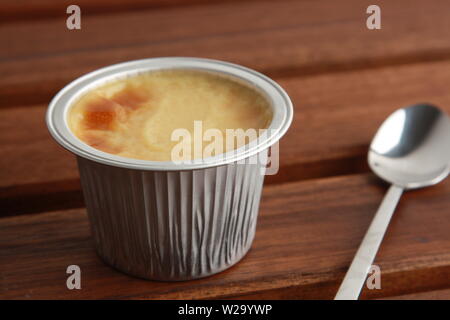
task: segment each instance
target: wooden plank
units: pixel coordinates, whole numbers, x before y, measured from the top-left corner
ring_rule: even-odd
[[[3,0],[0,7],[0,22],[5,22],[21,20],[33,20],[54,17],[66,17],[66,8],[75,2],[68,0],[61,0],[57,1],[51,0]],[[152,9],[177,6],[181,6],[202,4],[214,2],[219,2],[216,0],[130,0],[126,1],[118,0],[78,0],[76,3],[82,10],[83,15],[100,14],[119,11],[120,12],[135,10]],[[220,0],[220,2],[234,1],[236,0]]]
[[[447,85],[450,81],[450,62],[440,62],[398,67],[391,67],[372,70],[321,75],[307,78],[294,78],[280,79],[280,83],[292,97],[295,107],[295,117],[291,128],[280,144],[280,172],[276,176],[267,176],[267,183],[274,183],[367,171],[366,162],[366,152],[372,137],[383,120],[397,108],[422,101],[428,101],[439,105],[450,113],[450,93]],[[58,208],[83,205],[79,193],[78,175],[74,158],[55,143],[48,133],[44,122],[45,106],[25,107],[0,110],[0,153],[0,167],[5,169],[0,170],[0,207],[3,215],[24,212],[34,212],[45,211],[47,207]],[[425,80],[423,75],[429,75]]]
[[[78,32],[68,32],[61,21],[44,21],[39,23],[5,25],[1,39],[5,46],[6,58],[0,61],[0,69],[3,75],[0,80],[0,106],[45,103],[66,83],[84,73],[105,65],[138,58],[161,56],[198,56],[221,59],[243,64],[274,76],[308,75],[328,72],[424,61],[449,59],[450,55],[450,44],[446,32],[450,27],[448,16],[449,2],[444,0],[434,0],[432,6],[422,1],[382,1],[383,15],[383,28],[374,32],[365,27],[365,10],[370,1],[351,0],[341,2],[308,1],[264,4],[253,2],[247,4],[233,3],[208,7],[184,8],[167,11],[104,17],[96,19],[86,18],[87,27]],[[151,32],[144,26],[154,26]],[[122,28],[125,21],[128,28]],[[21,59],[8,59],[12,56]],[[16,29],[20,36],[15,36]]]
[[[68,52],[105,49],[106,48],[119,48],[179,40],[190,40],[214,35],[221,36],[233,33],[248,33],[283,27],[291,27],[299,24],[295,10],[316,10],[301,21],[301,25],[308,24],[323,23],[324,19],[318,10],[317,6],[307,3],[287,1],[276,4],[270,2],[244,3],[233,3],[229,4],[176,8],[168,10],[146,10],[130,13],[124,13],[87,17],[82,19],[82,27],[80,31],[69,32],[60,19],[49,19],[41,21],[11,23],[4,25],[0,28],[0,39],[8,39],[8,44],[0,54],[0,59],[13,59],[47,55],[54,55]],[[267,12],[275,9],[276,13],[271,19],[267,19]],[[350,14],[342,12],[343,17],[350,18]]]
[[[409,294],[398,296],[384,298],[383,300],[450,300],[450,289],[444,289],[440,290],[430,291],[425,292],[421,292]]]
[[[0,297],[6,299],[18,298],[33,299],[39,298],[88,299],[97,298],[194,299],[211,298],[278,298],[303,299],[316,298],[327,299],[332,298],[387,188],[370,174],[365,174],[308,181],[265,187],[255,242],[249,253],[239,264],[220,274],[196,281],[168,283],[142,280],[127,276],[103,264],[95,254],[88,231],[88,222],[84,209],[64,211],[0,219]],[[364,290],[362,298],[378,298],[415,292],[436,290],[450,286],[450,235],[448,231],[450,216],[449,204],[450,184],[448,180],[431,188],[407,192],[398,207],[375,262],[381,269],[381,290]],[[78,264],[82,271],[82,289],[70,291],[65,286],[67,265]]]

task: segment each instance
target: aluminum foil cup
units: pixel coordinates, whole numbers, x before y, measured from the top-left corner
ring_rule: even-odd
[[[56,141],[77,156],[82,188],[96,248],[101,258],[110,265],[126,273],[147,279],[160,280],[188,280],[212,275],[228,268],[240,260],[250,248],[254,237],[260,199],[264,176],[264,163],[270,146],[278,141],[288,128],[292,120],[293,109],[290,99],[283,89],[273,81],[260,73],[238,65],[209,59],[170,57],[132,61],[106,67],[82,76],[66,86],[54,97],[49,106],[46,118],[48,129]],[[273,110],[273,118],[265,136],[235,151],[209,158],[205,161],[193,161],[182,164],[131,159],[109,154],[90,147],[77,138],[69,129],[67,119],[68,110],[76,99],[88,91],[109,82],[144,72],[176,68],[199,70],[231,78],[260,92],[267,98]]]

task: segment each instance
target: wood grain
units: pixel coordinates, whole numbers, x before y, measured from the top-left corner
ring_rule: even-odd
[[[353,175],[265,187],[255,242],[250,252],[239,264],[220,274],[201,280],[174,283],[146,281],[127,276],[104,265],[95,254],[88,231],[88,223],[84,209],[48,213],[0,219],[0,297],[33,299],[46,298],[149,298],[154,299],[177,298],[249,298],[332,298],[386,189],[373,175]],[[364,290],[362,298],[377,298],[414,292],[436,290],[450,285],[450,236],[448,229],[450,214],[448,207],[450,183],[447,181],[432,188],[406,193],[396,212],[375,262],[381,269],[381,290]],[[65,288],[66,267],[72,264],[80,265],[82,272],[82,289],[70,291]]]
[[[55,17],[66,17],[66,8],[75,2],[68,0],[3,0],[0,9],[0,22],[4,23],[7,22],[21,20],[29,20],[45,19]],[[209,3],[220,2],[217,0],[129,0],[125,1],[119,0],[77,0],[76,3],[81,9],[83,15],[102,14],[113,12],[122,12],[149,9],[156,9],[177,6],[175,7],[194,5]],[[236,0],[220,0],[221,3]]]
[[[441,289],[443,290],[438,290],[422,292],[415,293],[398,296],[389,297],[382,299],[385,300],[450,300],[450,289]]]
[[[205,7],[182,8],[159,12],[148,12],[86,18],[86,27],[78,32],[66,31],[61,21],[28,22],[11,24],[2,27],[0,40],[6,44],[0,66],[3,76],[0,80],[0,106],[7,107],[23,104],[45,103],[63,86],[80,75],[106,65],[132,59],[161,56],[196,56],[220,59],[242,64],[274,76],[301,76],[339,71],[446,59],[450,57],[450,43],[446,40],[450,22],[446,15],[450,6],[446,0],[434,0],[432,6],[419,0],[383,1],[383,29],[374,32],[367,29],[365,25],[367,1],[352,0],[343,2],[329,2],[315,1],[256,3],[229,3]]]
[[[438,105],[450,112],[450,93],[447,85],[450,81],[450,62],[438,62],[399,67],[390,67],[364,71],[330,74],[301,78],[279,79],[280,84],[288,91],[295,105],[295,117],[291,128],[280,144],[280,171],[276,176],[267,176],[267,183],[277,183],[335,175],[363,172],[368,170],[366,164],[366,155],[368,146],[377,128],[387,116],[397,108],[422,101],[427,101]],[[58,146],[49,135],[44,122],[45,106],[24,107],[0,110],[0,133],[0,151],[3,155],[0,159],[0,167],[9,169],[0,171],[0,205],[3,215],[25,212],[34,212],[45,211],[46,206],[57,208],[72,206],[83,206],[79,193],[78,174],[74,158],[71,154]],[[424,81],[424,74],[433,75]],[[58,194],[54,199],[50,194]]]
[[[41,21],[11,23],[4,25],[0,28],[0,38],[8,39],[8,45],[0,54],[1,59],[14,59],[50,55],[56,55],[68,52],[121,48],[131,46],[135,47],[143,44],[164,43],[180,40],[190,40],[214,36],[225,36],[240,33],[258,32],[275,28],[283,28],[309,24],[323,23],[323,17],[319,14],[305,16],[301,22],[298,21],[297,10],[313,10],[318,11],[319,7],[307,1],[294,2],[290,1],[276,4],[271,2],[239,3],[190,7],[178,7],[168,10],[141,10],[136,12],[87,17],[82,19],[82,29],[78,32],[68,31],[59,19],[48,19]],[[276,10],[277,14],[268,20],[266,13],[271,10]],[[342,10],[342,17],[349,19],[352,14]]]

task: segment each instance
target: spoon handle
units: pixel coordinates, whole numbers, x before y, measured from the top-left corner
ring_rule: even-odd
[[[364,284],[369,270],[371,267],[388,225],[398,202],[403,192],[403,188],[393,185],[391,185],[371,223],[369,228],[365,235],[363,240],[341,285],[335,297],[335,300],[357,300]]]

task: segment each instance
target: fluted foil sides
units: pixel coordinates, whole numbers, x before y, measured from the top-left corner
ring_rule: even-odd
[[[229,267],[241,259],[249,249],[254,237],[262,186],[264,177],[259,164],[230,164],[217,167],[188,171],[143,171],[107,166],[79,157],[78,162],[83,190],[94,239],[99,255],[109,264],[127,273],[148,279],[163,280],[186,280],[207,276],[221,271]],[[256,155],[249,163],[255,163]]]

